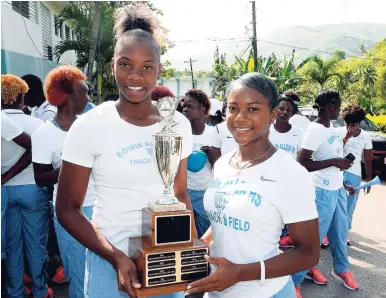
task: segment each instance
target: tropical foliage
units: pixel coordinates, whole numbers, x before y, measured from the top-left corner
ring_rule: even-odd
[[[72,1],[60,12],[59,19],[60,22],[70,22],[76,37],[76,40],[64,39],[54,49],[56,59],[59,61],[60,57],[67,51],[74,50],[77,58],[76,63],[77,67],[85,70],[88,65],[88,73],[89,81],[93,82],[97,82],[98,102],[100,101],[102,91],[105,93],[117,92],[111,72],[111,63],[114,52],[115,42],[113,32],[114,21],[113,16],[116,9],[124,5],[136,5],[135,1],[112,1],[108,2],[78,1]],[[166,38],[164,38],[162,46],[162,53],[166,52],[168,48],[172,47],[173,43]],[[162,11],[158,9],[150,2],[144,1],[144,3],[150,7],[156,14],[162,14]],[[168,30],[164,29],[163,35],[166,36]],[[94,61],[93,65],[88,64],[89,60]],[[97,38],[95,39],[95,33]],[[102,81],[104,86],[102,87]]]
[[[303,104],[308,104],[312,102],[317,94],[324,88],[335,88],[341,93],[344,103],[356,103],[365,107],[368,113],[375,114],[386,114],[386,39],[376,44],[374,48],[367,50],[363,45],[359,46],[363,57],[346,57],[345,52],[337,50],[329,59],[323,59],[317,56],[312,56],[297,64],[295,62],[295,50],[290,57],[285,57],[281,60],[273,53],[268,57],[258,56],[258,72],[265,74],[275,81],[280,93],[289,89],[296,89],[301,96]],[[214,58],[213,71],[214,85],[213,96],[225,100],[225,91],[230,81],[246,73],[255,71],[252,51],[246,59],[239,57],[234,57],[234,62],[230,67],[227,63],[225,54],[221,54],[217,48]]]

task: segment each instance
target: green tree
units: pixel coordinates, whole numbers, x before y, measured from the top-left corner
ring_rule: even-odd
[[[338,67],[339,62],[343,60],[341,54],[338,54],[327,60],[322,59],[317,56],[313,56],[305,60],[299,65],[299,69],[298,73],[304,77],[305,79],[313,81],[319,84],[321,89],[324,89],[326,83],[334,77],[338,77],[342,75],[336,71],[337,65]]]
[[[113,33],[114,21],[113,15],[116,9],[125,5],[137,5],[136,1],[122,1],[98,2],[98,5],[91,1],[73,1],[61,11],[59,18],[60,22],[64,22],[68,21],[72,26],[73,30],[77,36],[75,40],[63,40],[53,49],[58,63],[61,56],[67,51],[74,50],[77,58],[76,64],[80,69],[84,69],[88,64],[88,68],[96,71],[88,71],[88,78],[90,82],[97,82],[98,98],[101,98],[102,88],[102,82],[108,82],[108,89],[104,88],[104,92],[111,90],[110,84],[113,80],[111,73],[111,64],[114,53],[115,42]],[[161,28],[164,36],[161,46],[162,53],[165,53],[169,48],[173,46],[172,42],[166,38],[167,32],[166,28]],[[94,44],[94,35],[97,30],[97,38],[95,50],[95,58],[92,60],[93,51],[90,56],[91,44]],[[162,14],[162,11],[154,7],[151,2],[145,1],[144,3],[150,7],[155,13]],[[95,7],[100,8],[100,18],[99,22],[94,18],[94,14],[97,14]],[[94,29],[97,23],[99,24],[98,30]],[[89,63],[89,60],[94,61],[94,63]]]

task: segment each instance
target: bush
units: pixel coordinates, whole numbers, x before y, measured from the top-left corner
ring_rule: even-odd
[[[383,132],[386,133],[386,115],[384,115],[372,116],[368,114],[367,117],[368,118]]]

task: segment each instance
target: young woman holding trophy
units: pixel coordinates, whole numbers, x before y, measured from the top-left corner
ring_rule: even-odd
[[[204,206],[212,225],[202,239],[207,243],[212,242],[210,256],[206,257],[211,266],[211,275],[188,285],[186,293],[207,292],[204,297],[240,298],[259,297],[291,298],[296,296],[295,289],[290,274],[312,267],[319,261],[319,244],[318,225],[314,186],[309,173],[287,153],[276,149],[269,140],[269,130],[276,117],[277,111],[277,90],[272,81],[259,73],[249,73],[230,84],[227,106],[226,122],[235,140],[238,144],[238,148],[220,157],[214,167],[214,180],[205,193]],[[295,248],[280,255],[278,244],[284,224],[288,224]],[[298,178],[290,180],[290,175]]]
[[[129,238],[142,236],[142,208],[146,207],[150,201],[157,201],[162,197],[165,187],[155,161],[154,144],[154,135],[162,130],[164,126],[160,122],[160,112],[155,102],[151,102],[151,94],[157,83],[161,69],[160,60],[160,44],[155,34],[159,27],[157,21],[149,8],[143,4],[120,8],[115,17],[116,44],[113,63],[113,73],[119,89],[119,99],[115,102],[107,102],[79,117],[71,127],[66,140],[62,157],[63,163],[60,174],[56,206],[57,216],[60,223],[72,236],[86,247],[85,296],[90,298],[103,297],[137,297],[133,289],[141,287],[137,275],[137,269],[129,254]],[[173,128],[183,139],[181,159],[174,183],[174,193],[177,199],[192,209],[186,187],[187,157],[191,154],[192,134],[189,122],[182,114],[175,112]],[[96,198],[92,223],[82,214],[81,209],[91,173],[94,182]],[[181,297],[183,293],[175,293],[158,297]]]

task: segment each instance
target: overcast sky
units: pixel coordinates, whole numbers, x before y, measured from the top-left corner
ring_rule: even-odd
[[[169,37],[177,45],[166,56],[171,57],[190,57],[208,47],[213,48],[216,43],[212,41],[201,41],[208,38],[225,37],[245,37],[245,26],[251,29],[251,1],[241,0],[153,0],[154,5],[163,10],[164,15],[161,19],[163,25],[170,30]],[[325,24],[333,24],[359,22],[386,23],[386,0],[256,0],[257,28],[258,36],[263,37],[279,27],[284,27],[296,25],[311,26]],[[186,40],[194,40],[202,42],[186,42]],[[245,41],[240,41],[240,48],[244,45]]]

